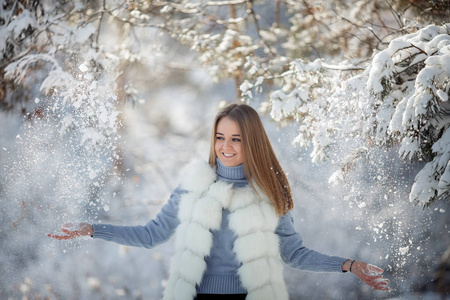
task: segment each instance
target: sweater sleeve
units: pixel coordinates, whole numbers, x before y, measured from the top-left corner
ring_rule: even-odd
[[[93,224],[94,232],[93,238],[99,238],[107,241],[111,241],[123,245],[139,247],[152,248],[166,241],[174,234],[175,230],[179,223],[178,216],[177,216],[180,197],[185,191],[177,187],[171,195],[167,203],[162,208],[156,217],[143,226],[118,226],[106,224]]]
[[[300,234],[295,231],[291,213],[288,213],[280,218],[276,231],[276,233],[280,239],[280,253],[284,262],[292,268],[316,272],[342,272],[341,268],[342,264],[348,259],[336,256],[331,256],[306,248],[303,244],[303,240]]]

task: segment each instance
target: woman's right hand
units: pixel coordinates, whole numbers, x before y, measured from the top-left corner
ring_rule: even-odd
[[[59,229],[65,234],[58,233],[60,234],[47,234],[47,236],[58,240],[65,240],[72,239],[83,236],[92,236],[94,232],[93,227],[91,224],[85,223],[80,223],[76,224],[72,223],[68,223],[63,225],[64,226]]]

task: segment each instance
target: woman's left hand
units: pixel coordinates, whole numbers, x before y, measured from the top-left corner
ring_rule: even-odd
[[[389,282],[389,279],[383,277],[382,272],[383,274],[383,269],[373,265],[360,261],[355,261],[352,265],[351,272],[356,276],[362,281],[376,290],[385,291],[389,291],[389,288],[387,286]]]

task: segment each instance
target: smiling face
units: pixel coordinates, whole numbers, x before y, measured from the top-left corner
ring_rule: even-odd
[[[217,125],[215,137],[215,144],[214,146],[216,155],[221,160],[222,164],[228,167],[233,167],[243,163],[242,143],[242,139],[240,131],[238,126],[236,122],[231,119],[227,117],[222,117],[219,121]]]
[[[257,111],[247,104],[242,104],[233,103],[227,105],[220,110],[215,117],[211,132],[210,152],[208,161],[211,168],[217,167],[217,158],[226,166],[232,167],[240,164],[244,164],[245,175],[253,189],[266,195],[274,206],[278,215],[282,216],[293,208],[292,195],[288,179],[278,161]]]

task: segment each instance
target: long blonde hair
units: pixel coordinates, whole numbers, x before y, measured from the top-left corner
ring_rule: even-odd
[[[258,186],[261,191],[269,198],[279,216],[283,215],[293,208],[292,194],[288,180],[278,161],[259,116],[257,112],[251,107],[245,104],[230,104],[225,107],[216,115],[213,126],[212,131],[209,163],[212,167],[216,165],[217,156],[215,150],[215,139],[218,122],[223,118],[227,117],[234,121],[239,127],[242,140],[242,148],[244,160],[244,168],[246,176],[253,189],[257,192],[254,182]]]

